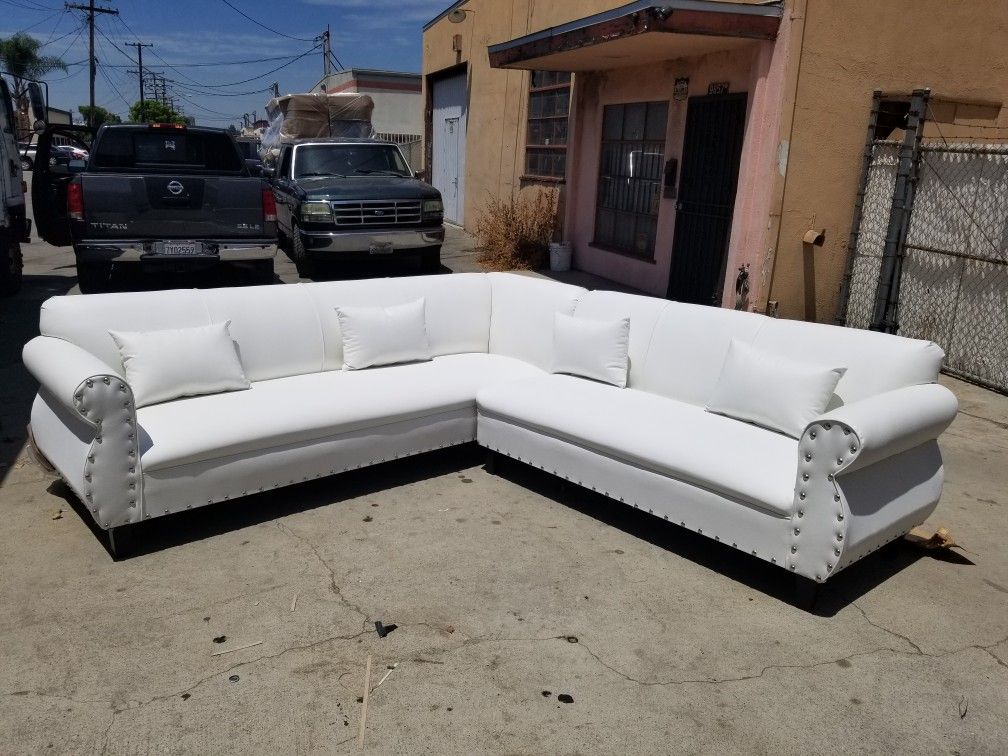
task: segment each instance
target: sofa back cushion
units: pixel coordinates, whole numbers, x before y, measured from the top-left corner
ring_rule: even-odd
[[[758,349],[750,344],[732,339],[724,365],[706,406],[707,411],[758,425],[799,439],[808,425],[823,414],[833,398],[837,384],[845,371],[844,367],[830,367]]]
[[[583,288],[528,275],[505,273],[492,273],[487,275],[491,289],[491,314],[489,332],[489,352],[517,358],[548,371],[552,368],[553,358],[554,317],[557,312],[572,315],[578,300],[587,293]]]
[[[335,307],[394,306],[424,297],[426,304],[426,328],[432,356],[487,351],[490,322],[490,285],[486,275],[477,273],[464,273],[451,275],[423,276],[314,283],[303,285],[321,325],[324,348],[323,370],[339,370],[343,365],[342,336]]]
[[[664,299],[609,291],[597,290],[588,292],[578,300],[574,316],[597,320],[611,320],[628,317],[630,321],[629,344],[629,373],[627,386],[631,388],[639,388],[647,354],[660,315],[671,303]]]
[[[40,331],[42,335],[55,337],[71,342],[92,354],[125,378],[117,345],[109,334],[110,330],[129,331],[163,330],[207,325],[211,322],[197,290],[166,290],[162,291],[53,297],[43,303],[40,312]]]
[[[769,319],[756,336],[753,345],[764,351],[814,363],[847,367],[837,386],[834,396],[827,409],[832,409],[870,396],[906,386],[935,382],[944,356],[942,349],[932,342],[911,339],[870,331],[801,321]]]
[[[429,361],[431,357],[425,322],[425,298],[419,298],[410,302],[386,306],[353,307],[340,305],[336,309],[342,333],[344,364],[344,369],[355,370],[376,366],[423,361]]]
[[[211,322],[230,321],[230,333],[238,347],[241,361],[248,379],[254,382],[321,371],[323,358],[322,334],[318,316],[302,285],[266,285],[266,286],[211,289],[198,292]]]
[[[634,387],[703,407],[707,402],[719,378],[732,338],[749,344],[770,319],[766,316],[714,307],[670,302],[658,317],[648,349],[646,360]],[[631,333],[635,326],[631,320]]]
[[[239,358],[237,347],[228,330],[229,324],[225,322],[201,326],[166,330],[131,332],[112,330],[110,334],[117,345],[127,380],[133,391],[135,406],[140,407],[166,402],[180,397],[197,396],[247,389],[251,387]]]

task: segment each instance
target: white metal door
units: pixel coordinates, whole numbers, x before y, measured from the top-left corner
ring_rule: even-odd
[[[435,82],[432,89],[432,185],[441,192],[444,204],[445,220],[460,225],[464,224],[464,192],[467,101],[467,76],[463,73]]]

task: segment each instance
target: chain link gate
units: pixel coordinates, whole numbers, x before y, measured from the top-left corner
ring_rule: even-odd
[[[922,137],[928,91],[919,89],[910,100],[905,119],[906,136],[901,142],[875,138],[881,96],[876,92],[866,146],[861,187],[855,209],[847,272],[842,286],[838,322],[851,327],[868,328],[936,342],[946,353],[943,371],[1008,394],[1008,145]],[[913,123],[915,105],[919,106],[919,123]]]

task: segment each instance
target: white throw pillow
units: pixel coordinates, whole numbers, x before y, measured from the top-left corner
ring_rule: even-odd
[[[344,370],[353,370],[382,365],[431,360],[431,352],[425,324],[425,299],[421,298],[404,304],[385,307],[336,307],[342,335]]]
[[[733,339],[730,344],[720,376],[706,407],[707,411],[746,421],[799,438],[808,424],[825,411],[840,379],[846,371],[846,367],[829,367],[797,361],[760,350],[747,343]]]
[[[185,396],[201,395],[248,389],[251,385],[244,372],[235,343],[228,330],[230,321],[203,326],[175,329],[140,332],[108,331],[118,348],[127,382],[133,390],[135,406],[140,407],[163,402]]]
[[[615,320],[599,320],[575,317],[558,312],[554,318],[554,354],[552,372],[570,374],[600,381],[623,388],[627,386],[629,333],[630,325],[629,317]]]

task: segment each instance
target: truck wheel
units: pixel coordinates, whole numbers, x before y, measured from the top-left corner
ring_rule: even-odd
[[[0,236],[0,295],[8,296],[17,293],[21,287],[23,262],[22,251],[19,242],[8,240],[5,236]]]
[[[421,254],[420,263],[421,269],[426,272],[438,272],[442,269],[440,257],[440,247],[434,249],[425,251]]]
[[[99,293],[105,291],[108,287],[111,274],[111,263],[102,261],[83,261],[78,259],[76,265],[78,283],[81,293]]]
[[[267,284],[271,284],[275,282],[274,260],[272,258],[267,260],[258,260],[253,262],[251,269],[257,281]]]
[[[28,157],[25,156],[21,158],[21,165],[22,171],[29,171],[33,170],[33,164],[32,160]]]
[[[293,259],[299,276],[305,278],[313,278],[316,272],[316,262],[307,251],[304,247],[297,227],[293,227],[290,241]]]

